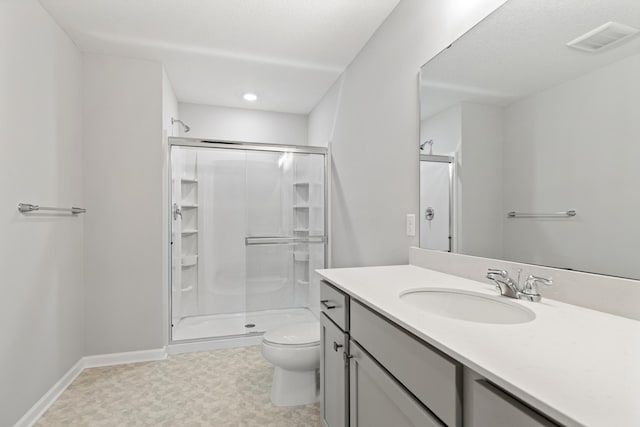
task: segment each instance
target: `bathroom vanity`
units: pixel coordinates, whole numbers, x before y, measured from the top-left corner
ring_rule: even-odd
[[[473,309],[465,310],[457,318],[434,312],[425,305],[402,296],[419,291],[474,295],[499,304],[508,298],[497,296],[492,285],[410,265],[398,266],[319,270],[323,280],[321,287],[321,418],[324,426],[528,426],[579,425],[608,426],[639,425],[640,412],[637,388],[640,383],[640,322],[547,299],[537,303],[510,299],[504,303],[532,316],[513,320],[497,318],[462,320]]]

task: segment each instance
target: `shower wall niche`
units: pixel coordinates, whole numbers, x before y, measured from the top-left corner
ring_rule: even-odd
[[[271,327],[281,324],[314,319],[312,312],[320,284],[312,271],[325,266],[325,154],[275,147],[275,151],[251,150],[242,147],[224,148],[212,143],[210,148],[174,145],[171,150],[173,211],[172,232],[172,341],[258,334]]]

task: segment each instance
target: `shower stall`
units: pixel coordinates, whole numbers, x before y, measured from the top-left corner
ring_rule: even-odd
[[[315,320],[319,295],[319,280],[313,273],[314,269],[324,268],[327,252],[326,223],[326,186],[327,150],[319,147],[274,145],[209,141],[184,138],[169,138],[170,150],[171,202],[171,219],[170,342],[177,343],[215,339],[257,336],[271,328],[291,323]]]
[[[454,212],[454,193],[455,161],[453,156],[448,156],[428,154],[420,154],[420,247],[428,249],[453,252]]]

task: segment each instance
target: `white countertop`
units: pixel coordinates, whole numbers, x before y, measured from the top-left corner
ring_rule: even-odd
[[[317,270],[319,274],[336,286],[460,362],[559,422],[570,425],[605,426],[640,426],[640,322],[543,298],[540,303],[508,299],[534,311],[537,317],[531,322],[519,324],[486,324],[453,319],[430,314],[401,301],[398,294],[405,290],[426,287],[460,289],[496,295],[495,286],[410,265],[373,267]]]

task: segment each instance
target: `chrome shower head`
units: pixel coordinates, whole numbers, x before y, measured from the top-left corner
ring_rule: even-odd
[[[171,121],[172,126],[175,122],[180,123],[184,128],[184,132],[187,133],[192,129],[181,120],[177,119],[174,119],[172,116]]]
[[[434,142],[432,138],[431,140],[427,140],[420,144],[420,150],[424,150],[425,145],[429,144],[432,149],[432,147]]]

